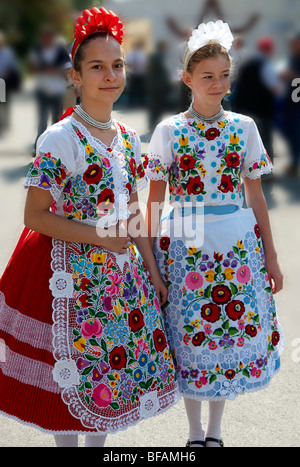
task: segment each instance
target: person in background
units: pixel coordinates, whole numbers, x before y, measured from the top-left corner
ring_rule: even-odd
[[[275,52],[275,45],[274,40],[270,37],[261,37],[257,43],[257,53],[247,61],[241,68],[237,78],[235,90],[235,111],[249,116],[253,118],[257,126],[268,154],[273,164],[274,161],[273,138],[274,117],[276,105],[274,100],[280,95],[281,89],[281,84],[280,79],[271,60]]]
[[[64,44],[59,39],[53,28],[49,26],[44,26],[41,30],[39,42],[34,47],[29,56],[29,64],[31,69],[36,75],[36,80],[35,93],[38,109],[38,132],[34,146],[35,146],[33,156],[36,152],[36,144],[39,137],[47,128],[49,115],[51,112],[52,120],[52,124],[57,123],[63,112],[63,100],[67,85],[66,76],[66,70],[72,66],[69,54]]]
[[[300,30],[297,33],[292,35],[289,42],[290,52],[288,67],[281,75],[285,83],[285,90],[282,109],[282,122],[283,134],[289,146],[292,161],[287,169],[287,175],[298,175],[300,160],[300,110],[299,93],[295,87],[295,80],[300,78]],[[296,82],[296,86],[300,87],[300,81]]]
[[[0,117],[0,135],[4,132],[9,129],[10,123],[10,112],[11,96],[14,91],[18,91],[20,87],[21,83],[21,76],[17,59],[14,52],[10,47],[6,45],[6,41],[3,32],[0,31],[0,79],[4,80],[5,84],[5,88],[3,89],[1,94]]]
[[[191,36],[192,32],[192,29],[188,28],[183,32],[183,42],[180,43],[178,47],[176,68],[178,73],[177,78],[179,82],[179,95],[178,112],[185,111],[188,106],[190,105],[192,98],[191,94],[191,90],[186,86],[182,79],[182,73],[184,66],[184,55],[186,47],[186,44]]]
[[[129,104],[131,106],[135,106],[140,107],[145,104],[145,84],[146,74],[148,59],[147,55],[144,50],[144,42],[140,40],[134,43],[133,48],[127,55],[126,60],[126,64],[128,71],[128,82]]]
[[[245,63],[249,56],[248,52],[245,46],[245,39],[241,36],[236,36],[233,42],[231,50],[229,52],[232,61],[231,68],[231,75],[230,94],[229,99],[231,106],[231,110],[235,112],[235,90],[237,82],[239,71],[242,65]]]
[[[69,107],[72,107],[76,105],[76,104],[80,104],[81,98],[81,89],[76,86],[71,78],[71,66],[68,68],[66,68],[66,90],[63,99],[63,108],[65,112]]]
[[[168,107],[171,87],[169,72],[166,63],[166,58],[168,50],[168,45],[166,41],[161,41],[157,44],[157,48],[149,60],[149,64],[147,70],[146,90],[147,98],[147,106],[149,118],[149,127],[150,131],[154,131],[162,116]]]

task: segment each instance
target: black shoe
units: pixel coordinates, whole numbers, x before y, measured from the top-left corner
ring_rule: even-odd
[[[188,440],[186,444],[186,447],[191,447],[195,445],[199,445],[203,447],[205,447],[205,441],[195,440],[197,441],[192,441]]]
[[[218,439],[210,437],[207,437],[205,440],[205,446],[207,442],[214,442],[220,445],[220,447],[224,447],[224,443],[223,443],[222,439]]]

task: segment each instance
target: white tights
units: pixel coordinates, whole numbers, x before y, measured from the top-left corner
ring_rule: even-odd
[[[78,447],[78,435],[74,434],[70,435],[54,435],[55,442],[57,447]],[[104,447],[106,438],[106,435],[86,435],[85,438],[85,447]]]
[[[203,427],[202,422],[202,402],[191,399],[184,398],[185,406],[188,419],[189,423],[189,437],[190,441],[198,440],[203,441],[206,437],[210,437],[218,439],[222,438],[221,437],[221,421],[225,406],[225,401],[209,401],[209,416],[207,428],[206,433]],[[216,445],[216,443],[209,442],[207,446],[210,447],[209,444]]]

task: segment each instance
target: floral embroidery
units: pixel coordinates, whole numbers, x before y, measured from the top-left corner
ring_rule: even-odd
[[[276,309],[263,259],[263,248],[257,223],[252,232],[248,232],[243,240],[239,240],[227,253],[215,252],[212,257],[195,248],[183,249],[181,256],[186,265],[185,271],[176,252],[179,240],[171,241],[168,236],[160,237],[159,249],[155,254],[163,273],[163,257],[166,270],[165,278],[169,288],[169,300],[164,309],[167,317],[177,303],[182,305],[181,314],[183,321],[182,345],[203,350],[201,355],[205,355],[205,349],[212,354],[210,360],[214,361],[213,353],[216,353],[216,358],[222,357],[220,361],[200,372],[192,361],[188,364],[182,365],[175,361],[182,381],[196,390],[214,385],[214,382],[223,380],[233,382],[241,377],[258,380],[262,379],[270,364],[271,358],[280,342],[280,334],[277,327]],[[249,360],[245,351],[246,358],[233,367],[224,366],[223,352],[239,349],[242,353],[244,348],[260,335],[262,328],[261,318],[258,302],[259,293],[265,294],[270,305],[271,326],[265,353],[256,352],[255,360]],[[174,286],[181,284],[181,302],[176,298],[178,294],[174,295]],[[178,276],[174,268],[181,268],[183,275]],[[168,320],[167,330],[172,326]],[[182,359],[183,348],[180,353]]]
[[[166,341],[162,319],[158,314],[160,308],[154,290],[147,286],[142,262],[135,263],[133,251],[130,258],[132,274],[128,268],[124,275],[120,273],[110,252],[101,252],[86,245],[82,254],[74,253],[70,257],[74,280],[74,289],[76,302],[74,309],[77,313],[77,326],[73,328],[73,345],[78,353],[76,365],[80,375],[80,390],[88,406],[93,402],[100,408],[110,407],[116,412],[122,405],[133,404],[150,388],[162,391],[165,385],[176,380],[175,368]],[[147,315],[147,310],[152,310],[153,323]]]
[[[61,189],[66,185],[69,174],[66,167],[62,164],[61,159],[57,159],[49,153],[44,153],[38,154],[33,163],[29,171],[29,175],[34,178],[39,176],[39,181],[37,186],[44,189],[51,189],[54,184],[58,185]]]
[[[151,159],[147,155],[146,158],[147,156],[146,162],[147,160],[147,166],[152,172],[157,173],[161,172],[163,175],[167,175],[169,171],[169,167],[167,167],[165,168],[161,161],[160,157],[157,158],[156,159],[154,155]]]
[[[126,130],[123,126],[119,124],[119,126],[121,130],[122,137],[124,142],[126,159],[129,165],[129,169],[133,176],[137,180],[138,184],[142,179],[146,180],[144,166],[143,162],[140,162],[136,168],[136,165],[135,156],[130,143],[128,132],[126,132]]]
[[[37,179],[37,186],[54,191],[63,195],[62,204],[62,210],[64,215],[69,219],[77,219],[83,221],[87,219],[97,219],[101,216],[108,215],[113,216],[116,210],[116,201],[114,193],[115,185],[113,174],[113,168],[111,162],[108,157],[97,153],[88,140],[81,132],[76,125],[72,124],[72,128],[78,137],[85,150],[86,156],[85,161],[87,166],[84,172],[71,177],[71,173],[68,173],[66,167],[62,164],[61,159],[56,159],[49,153],[37,157],[28,175]],[[129,136],[124,127],[121,126],[122,130],[122,136],[126,150],[125,153],[125,160],[127,164],[127,171],[121,172],[124,179],[124,184],[130,195],[136,179],[142,179],[145,175],[144,169],[142,163],[136,169],[134,155],[129,140]],[[55,204],[53,207],[55,212],[57,209]],[[111,152],[110,147],[107,152]]]
[[[242,206],[243,200],[241,180],[242,173],[252,178],[259,177],[261,173],[268,173],[272,164],[267,154],[255,154],[255,162],[248,163],[245,147],[249,130],[242,120],[233,114],[229,114],[227,118],[211,126],[203,123],[199,123],[180,114],[167,121],[166,130],[170,135],[170,146],[172,154],[172,161],[170,153],[166,159],[165,154],[158,154],[154,139],[150,145],[147,157],[147,170],[150,179],[160,179],[169,180],[170,202],[178,201],[183,202],[204,202],[208,204],[236,204]]]

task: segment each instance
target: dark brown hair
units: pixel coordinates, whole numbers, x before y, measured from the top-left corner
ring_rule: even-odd
[[[109,34],[105,32],[97,32],[89,36],[81,43],[76,52],[73,61],[73,66],[75,70],[75,71],[80,72],[81,70],[81,63],[84,58],[84,52],[88,44],[93,40],[98,39],[96,38],[101,37],[105,38],[109,36]]]
[[[220,55],[227,59],[231,65],[231,59],[227,49],[220,44],[211,40],[208,44],[202,47],[197,51],[193,54],[189,60],[187,67],[187,72],[192,73],[196,65],[205,59],[214,58]]]

